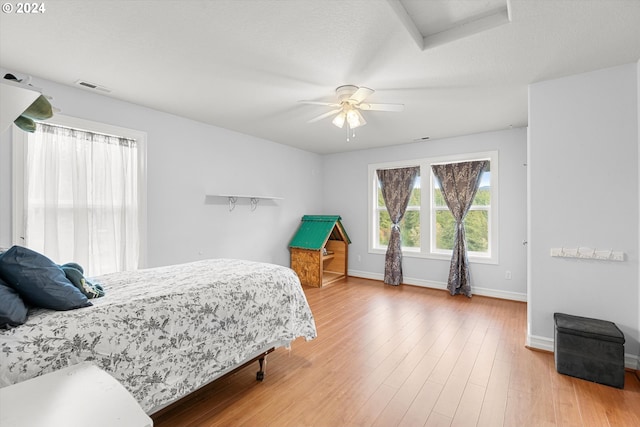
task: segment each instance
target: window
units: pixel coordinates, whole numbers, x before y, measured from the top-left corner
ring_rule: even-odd
[[[35,133],[14,131],[14,242],[42,253],[58,263],[77,262],[85,269],[85,274],[94,276],[111,272],[136,269],[140,266],[142,255],[140,248],[144,247],[143,224],[145,209],[144,149],[145,133],[60,116],[46,123],[38,123]]]
[[[465,219],[465,227],[469,259],[474,262],[497,263],[498,159],[498,152],[481,153],[414,160],[410,162],[399,162],[369,165],[370,192],[369,196],[372,213],[370,217],[370,237],[369,252],[374,253],[384,253],[389,239],[390,221],[381,193],[376,171],[382,169],[406,167],[419,165],[421,171],[415,182],[409,205],[401,223],[402,248],[404,256],[440,259],[450,259],[455,231],[455,222],[445,202],[438,184],[431,170],[431,165],[438,164],[478,160],[488,160],[489,164],[483,171],[479,188],[472,205]]]

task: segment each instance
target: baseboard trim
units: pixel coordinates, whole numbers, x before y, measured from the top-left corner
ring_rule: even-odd
[[[525,346],[533,350],[539,350],[554,353],[554,340],[550,338],[532,335],[528,335],[527,337]],[[636,371],[636,376],[637,374],[636,369],[638,365],[639,360],[638,356],[626,353],[625,352],[624,359],[625,370]]]
[[[474,295],[483,296],[514,301],[527,302],[527,295],[524,293],[518,293],[478,287],[472,287],[472,291]],[[447,284],[444,282],[440,282],[408,277],[404,277],[403,283],[409,285],[441,290],[447,290]],[[382,281],[384,280],[384,274],[373,273],[355,270],[348,270],[349,277],[350,276]]]
[[[547,351],[553,353],[554,351],[554,340],[546,337],[537,336],[531,335],[527,335],[526,342],[525,346],[532,349]]]
[[[638,365],[638,356],[629,354],[625,354],[625,368],[632,370],[635,370]]]
[[[552,351],[547,350],[533,347],[531,347],[527,345],[524,347],[532,351],[548,354],[554,354],[554,352]]]
[[[353,270],[348,270],[348,275],[350,276],[374,280],[378,280],[382,281],[384,277],[380,274],[367,272],[363,271]]]

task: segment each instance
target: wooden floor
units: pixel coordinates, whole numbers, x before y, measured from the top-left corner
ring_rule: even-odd
[[[321,288],[304,288],[318,328],[318,338],[309,342],[299,339],[293,343],[291,350],[278,349],[268,357],[268,367],[264,382],[255,382],[256,364],[214,384],[188,400],[154,416],[155,427],[222,426],[501,426],[640,426],[640,381],[632,372],[626,372],[625,389],[621,390],[557,374],[552,354],[529,350],[524,347],[527,304],[475,296],[471,299],[462,296],[452,297],[443,291],[407,286],[393,287],[371,280],[348,278]]]

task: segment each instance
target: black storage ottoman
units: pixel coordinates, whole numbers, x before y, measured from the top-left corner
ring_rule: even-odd
[[[559,373],[619,388],[624,388],[624,335],[613,322],[576,316],[560,313],[554,313],[555,327],[554,355],[556,368]]]

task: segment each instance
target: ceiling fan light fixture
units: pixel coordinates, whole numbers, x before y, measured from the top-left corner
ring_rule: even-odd
[[[346,114],[346,119],[351,129],[354,129],[358,127],[362,126],[366,124],[366,121],[360,112],[355,109],[349,109]]]
[[[339,128],[343,127],[347,116],[344,110],[337,115],[336,115],[332,121],[333,124]]]

